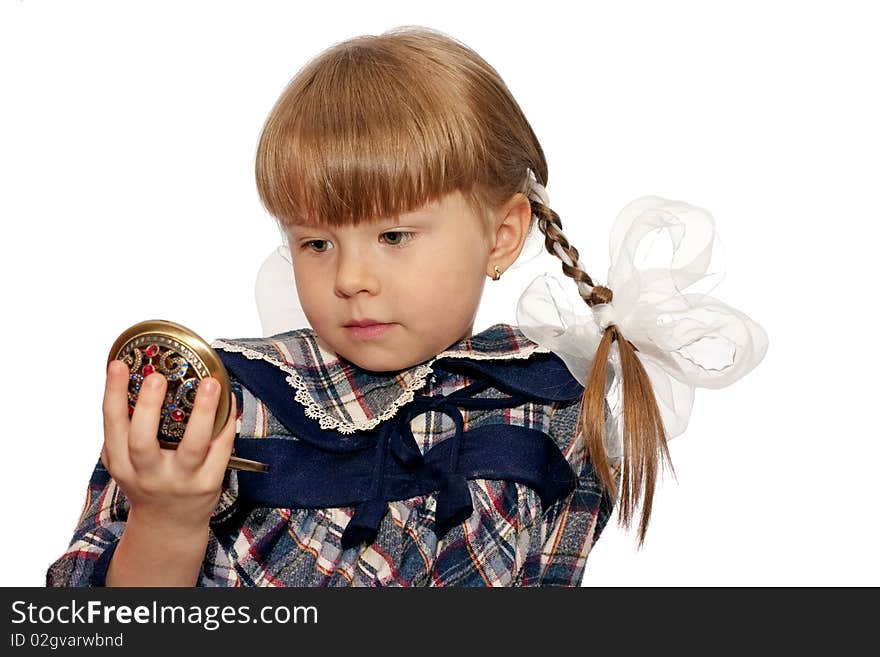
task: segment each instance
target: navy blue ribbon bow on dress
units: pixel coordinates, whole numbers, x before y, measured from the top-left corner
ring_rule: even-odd
[[[517,395],[504,398],[477,398],[471,396],[490,388],[489,381],[478,381],[447,396],[417,396],[390,421],[383,436],[388,440],[390,453],[405,468],[411,471],[424,465],[424,459],[412,433],[410,424],[413,418],[430,411],[443,413],[452,418],[455,425],[455,435],[447,440],[451,441],[449,460],[439,473],[441,482],[436,498],[435,522],[434,531],[440,539],[454,526],[466,520],[473,514],[472,500],[466,477],[457,470],[464,428],[464,422],[459,407],[485,410],[521,406],[527,399]],[[346,548],[364,541],[369,543],[374,540],[387,507],[387,500],[381,487],[385,479],[386,450],[380,447],[373,499],[359,506],[342,536],[342,547]]]

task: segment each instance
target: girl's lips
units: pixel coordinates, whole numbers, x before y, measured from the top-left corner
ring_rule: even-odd
[[[395,325],[391,323],[384,324],[374,324],[367,326],[360,327],[356,326],[347,326],[345,327],[349,334],[351,336],[357,339],[366,340],[375,338],[383,334],[389,329]]]

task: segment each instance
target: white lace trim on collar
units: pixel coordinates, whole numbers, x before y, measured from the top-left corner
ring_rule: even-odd
[[[536,344],[528,345],[515,352],[503,354],[490,354],[477,352],[473,350],[448,350],[440,353],[429,361],[404,372],[411,379],[400,396],[394,400],[374,418],[353,422],[330,415],[325,408],[313,399],[305,382],[295,368],[270,356],[242,346],[222,340],[216,340],[210,344],[212,348],[218,348],[229,352],[240,353],[250,360],[262,360],[270,363],[287,373],[286,382],[296,391],[294,399],[304,407],[306,416],[317,421],[322,429],[331,429],[343,434],[352,434],[356,431],[372,429],[383,421],[394,417],[399,409],[413,400],[415,391],[424,388],[428,378],[434,371],[431,365],[440,358],[469,358],[475,360],[493,360],[526,359],[535,353],[550,353],[549,349]]]

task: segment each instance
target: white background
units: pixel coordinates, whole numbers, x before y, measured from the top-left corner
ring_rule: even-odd
[[[608,231],[617,212],[631,199],[651,193],[704,207],[713,214],[727,254],[727,276],[712,294],[756,319],[770,334],[769,354],[755,371],[723,391],[698,389],[689,429],[669,444],[678,477],[661,483],[645,548],[616,526],[616,514],[590,556],[584,585],[878,585],[876,377],[874,269],[878,215],[878,18],[867,3],[753,2],[441,2],[298,3],[264,2],[51,2],[4,0],[0,5],[0,183],[3,377],[2,585],[43,585],[46,568],[68,545],[103,438],[101,408],[107,352],[120,331],[137,321],[160,316],[189,326],[208,339],[262,335],[254,298],[255,273],[279,240],[276,226],[258,203],[252,162],[261,125],[281,90],[307,60],[338,40],[416,23],[442,30],[478,50],[504,77],[542,142],[550,167],[548,194],[595,281],[606,281]],[[490,287],[476,330],[498,321],[515,322],[514,303],[535,272],[522,268]],[[558,272],[559,261],[544,253],[535,263]]]

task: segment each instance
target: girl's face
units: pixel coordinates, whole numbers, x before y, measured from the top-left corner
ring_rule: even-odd
[[[483,223],[457,191],[416,211],[393,218],[355,226],[319,228],[305,225],[289,227],[288,233],[297,289],[302,308],[323,349],[333,352],[364,369],[374,371],[403,370],[425,361],[459,340],[470,336],[486,278],[491,245]],[[384,326],[369,328],[351,328],[351,323],[374,321]]]

